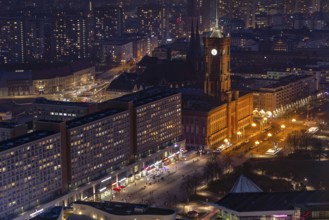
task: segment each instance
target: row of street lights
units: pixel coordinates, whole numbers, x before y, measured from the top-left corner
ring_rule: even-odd
[[[265,116],[259,123],[260,127],[260,131],[264,131],[262,130],[267,127],[267,119]],[[243,140],[244,136],[244,128],[241,132],[241,130],[237,131],[237,143],[241,142]],[[258,146],[260,143],[260,141],[255,141],[255,145],[258,151]],[[283,124],[280,126],[282,131],[287,127],[285,126],[287,125]],[[257,125],[254,121],[251,125],[254,129]],[[273,136],[272,133],[268,133],[267,136],[269,138],[271,138]],[[296,121],[296,119],[294,118],[290,121],[293,123],[297,122]],[[224,141],[226,145],[228,141],[228,140],[226,138]]]

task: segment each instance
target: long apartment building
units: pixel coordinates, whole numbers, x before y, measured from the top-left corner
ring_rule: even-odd
[[[75,187],[91,181],[104,176],[114,170],[118,169],[123,166],[126,161],[127,163],[132,152],[131,153],[129,130],[130,132],[129,114],[128,110],[110,109],[70,121],[66,123],[67,141],[69,152],[68,168],[69,172],[68,175],[70,186]]]
[[[176,147],[181,137],[181,94],[172,90],[157,88],[151,88],[138,93],[125,96],[102,104],[97,107],[100,111],[68,121],[57,121],[43,120],[35,123],[36,132],[5,141],[0,143],[0,192],[3,196],[0,202],[0,219],[24,213],[31,208],[61,196],[63,200],[56,200],[56,204],[68,204],[85,195],[98,189],[102,183],[101,179],[113,176],[115,183],[119,184],[119,179],[128,179],[133,174],[140,171],[147,166],[148,162],[153,163],[157,160],[161,160],[169,156],[170,150]],[[134,165],[131,169],[124,170],[129,163]],[[122,172],[114,175],[118,171]],[[84,189],[79,191],[79,187]],[[138,163],[134,164],[139,159]]]
[[[61,194],[62,187],[61,150],[61,138],[59,133],[48,131],[38,131],[9,140],[0,143],[0,219],[11,219],[16,214],[21,213],[51,199]]]
[[[127,95],[113,100],[113,102],[124,103],[131,103],[130,108],[133,116],[132,120],[136,125],[135,130],[132,131],[134,143],[133,144],[134,153],[136,157],[144,157],[159,150],[159,149],[178,141],[181,136],[182,131],[181,122],[181,94],[172,90],[157,88],[150,88],[152,89],[147,89],[140,92]]]

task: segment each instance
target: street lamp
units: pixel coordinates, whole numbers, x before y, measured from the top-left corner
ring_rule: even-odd
[[[283,123],[281,126],[281,129],[285,129],[286,127]]]
[[[241,138],[242,133],[243,132],[239,131],[237,133],[237,142],[239,142]]]
[[[258,145],[261,143],[259,141],[255,141],[256,149],[258,152]]]
[[[272,137],[272,134],[270,133],[267,134],[268,137]]]
[[[261,131],[265,128],[267,127],[267,117],[263,117],[260,123],[260,129]]]
[[[253,122],[251,125],[253,126],[251,127],[256,127],[256,123]]]
[[[291,121],[294,123],[295,121],[296,123],[296,119],[294,117]]]

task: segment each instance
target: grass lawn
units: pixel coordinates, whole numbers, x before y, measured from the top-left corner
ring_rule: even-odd
[[[251,180],[264,191],[293,191],[293,185],[291,181],[282,178],[292,179],[296,182],[307,182],[307,185],[313,186],[316,189],[329,189],[329,177],[328,173],[329,167],[329,161],[322,161],[320,162],[312,160],[305,160],[285,158],[276,158],[272,160],[251,160],[247,162],[241,167],[237,167],[233,173],[224,175],[221,179],[211,183],[208,186],[208,190],[217,195],[223,195],[229,192],[242,173]],[[259,175],[252,171],[261,171]],[[271,177],[283,177],[278,179],[274,179]]]

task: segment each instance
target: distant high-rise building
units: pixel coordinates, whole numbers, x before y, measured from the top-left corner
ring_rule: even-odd
[[[71,61],[86,58],[88,57],[87,48],[88,43],[86,23],[86,19],[82,13],[62,11],[58,11],[55,15],[54,21],[53,34],[51,43],[52,49],[52,54],[53,60],[61,62],[66,61]]]
[[[110,38],[115,37],[119,37],[122,35],[123,31],[124,16],[123,12],[123,8],[115,6],[104,6],[106,7],[102,7],[94,9],[94,14],[95,24],[94,28],[95,36],[95,40],[98,41],[107,40]]]
[[[164,40],[166,39],[168,30],[168,22],[167,13],[166,9],[164,5],[154,4],[148,4],[150,5],[146,5],[140,6],[137,10],[137,15],[139,20],[140,28],[139,32],[143,34],[151,35],[155,35],[159,37],[159,39]]]
[[[0,21],[0,28],[1,26],[0,33],[0,63],[23,63],[25,62],[24,57],[24,32],[25,34],[24,29],[23,20],[19,18],[1,18]]]

